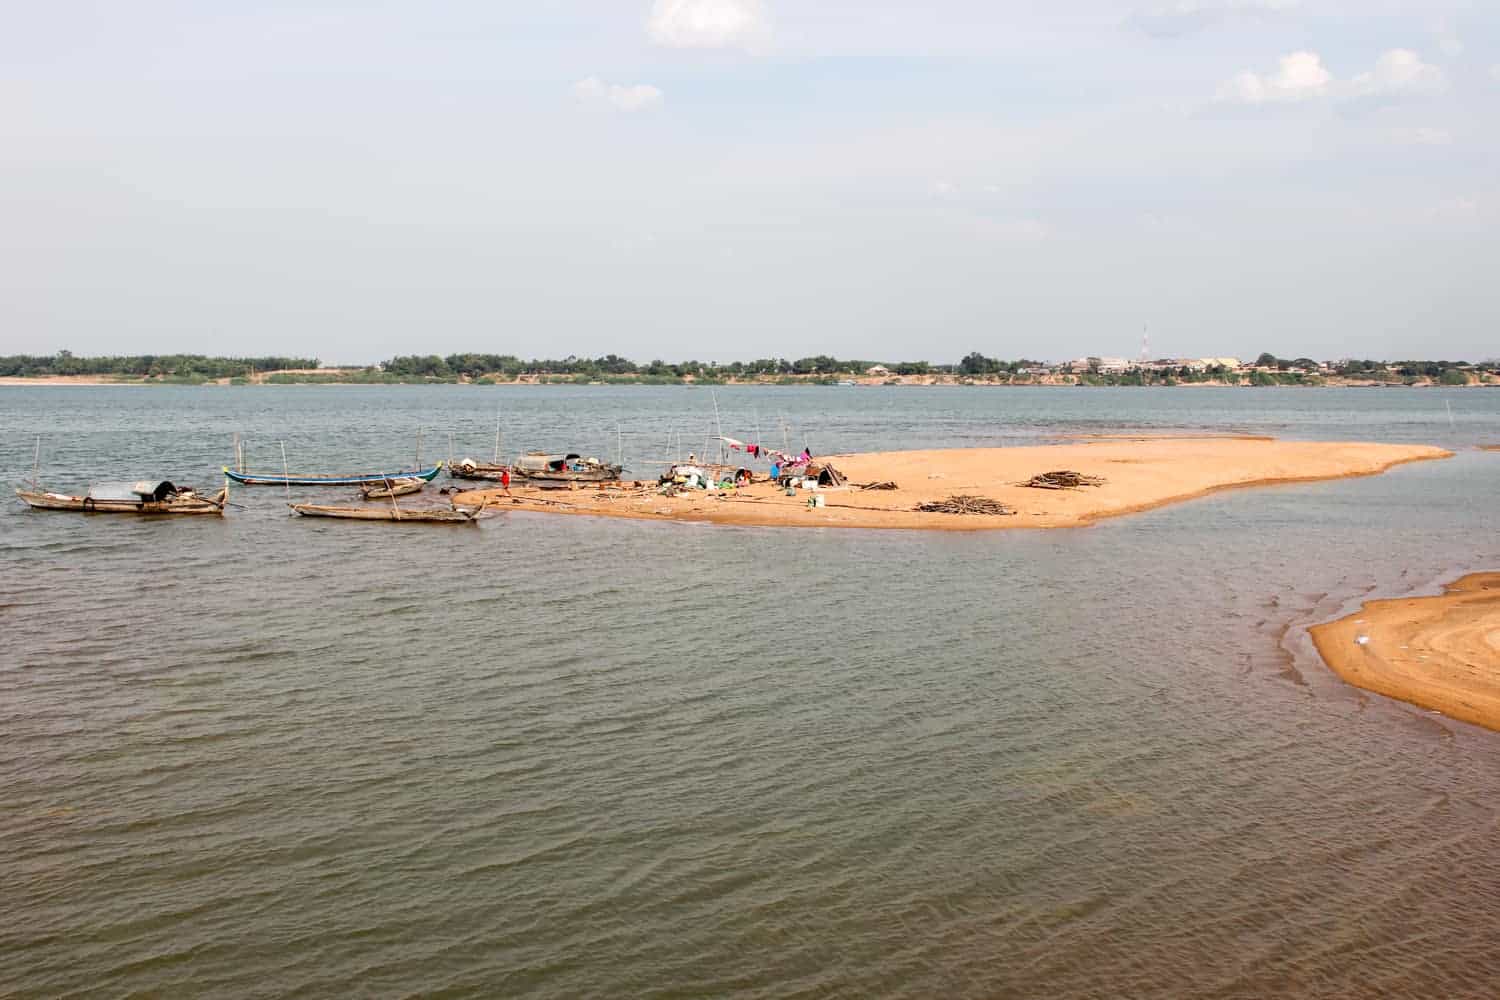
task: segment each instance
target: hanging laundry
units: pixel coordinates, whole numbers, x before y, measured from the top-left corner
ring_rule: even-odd
[[[745,447],[745,443],[741,441],[725,436],[720,436],[720,440],[728,445],[735,450],[743,450]]]

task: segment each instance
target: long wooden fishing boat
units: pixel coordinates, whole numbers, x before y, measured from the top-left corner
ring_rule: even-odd
[[[338,506],[311,504],[290,504],[291,509],[301,516],[370,521],[460,524],[474,523],[484,507],[457,507],[450,509],[401,509],[393,505],[376,505],[365,507]]]
[[[594,458],[584,458],[575,453],[561,454],[530,453],[517,459],[512,468],[513,474],[520,478],[539,481],[570,482],[609,482],[618,480],[624,468],[620,465],[604,463]]]
[[[168,481],[142,481],[131,483],[94,484],[83,497],[36,489],[16,489],[17,496],[34,509],[91,513],[119,513],[145,515],[209,514],[222,516],[227,499],[227,487],[211,495],[201,495],[189,488],[180,488]]]
[[[448,474],[450,478],[467,480],[500,481],[506,472],[510,470],[509,466],[496,463],[480,463],[470,458],[466,458],[457,462],[450,462],[448,466]]]
[[[437,476],[444,464],[440,461],[434,466],[424,470],[345,475],[266,474],[237,472],[224,466],[223,472],[233,481],[246,485],[291,486],[339,486],[344,485],[367,486],[379,486],[390,480],[411,478],[429,482]]]
[[[387,481],[377,486],[362,488],[362,493],[365,499],[387,499],[421,492],[426,485],[426,481],[415,477],[405,477]]]

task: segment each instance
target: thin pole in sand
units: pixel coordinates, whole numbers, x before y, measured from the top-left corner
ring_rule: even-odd
[[[289,467],[287,461],[284,439],[280,444],[283,459],[284,475],[284,484],[286,491],[287,501],[289,505],[291,501]]]
[[[778,412],[778,422],[780,423],[783,436],[784,451],[790,452],[790,445],[786,422],[782,413]]]
[[[715,391],[711,389],[711,400],[712,398],[715,414],[715,423],[719,438],[719,445],[721,464],[726,461],[726,451],[722,433],[722,425]]]

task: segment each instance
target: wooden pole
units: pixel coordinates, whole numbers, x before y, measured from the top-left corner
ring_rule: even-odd
[[[417,434],[416,464],[416,468],[419,472],[422,468],[421,463],[421,451],[423,430],[420,425]]]
[[[39,475],[40,435],[37,435],[34,457],[33,475],[32,484],[34,488],[39,488]]]
[[[715,423],[718,433],[721,464],[724,463],[726,453],[722,432],[722,425],[715,391],[711,389],[711,398],[713,403],[715,415]]]
[[[280,442],[281,451],[283,456],[284,476],[284,485],[286,490],[287,500],[289,504],[291,500],[290,487],[289,467],[287,461],[284,440]]]
[[[497,407],[497,412],[494,453],[492,464],[499,464],[501,449],[501,413]]]
[[[394,485],[388,476],[384,481],[393,507],[394,517],[398,522],[401,518],[399,507],[396,501]]]

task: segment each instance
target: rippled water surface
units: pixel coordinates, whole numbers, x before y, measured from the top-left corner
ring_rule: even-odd
[[[701,446],[718,404],[726,433],[828,451],[1018,443],[1129,428],[1442,443],[1458,455],[1362,479],[1226,493],[1077,530],[969,535],[731,528],[505,514],[464,530],[290,519],[280,490],[238,490],[228,518],[159,520],[35,513],[9,502],[0,527],[0,996],[1045,996],[1049,997],[1494,996],[1500,963],[1500,736],[1343,686],[1314,656],[1304,626],[1340,614],[1366,595],[1424,592],[1468,569],[1496,569],[1500,457],[1471,447],[1500,440],[1500,391],[528,388],[524,387],[0,388],[0,470],[11,483],[31,478],[34,435],[42,435],[42,480],[54,490],[152,473],[209,487],[241,432],[251,466],[313,470],[411,463],[422,427],[424,456],[490,455],[499,411],[507,449],[576,446],[651,474],[655,458]]]

